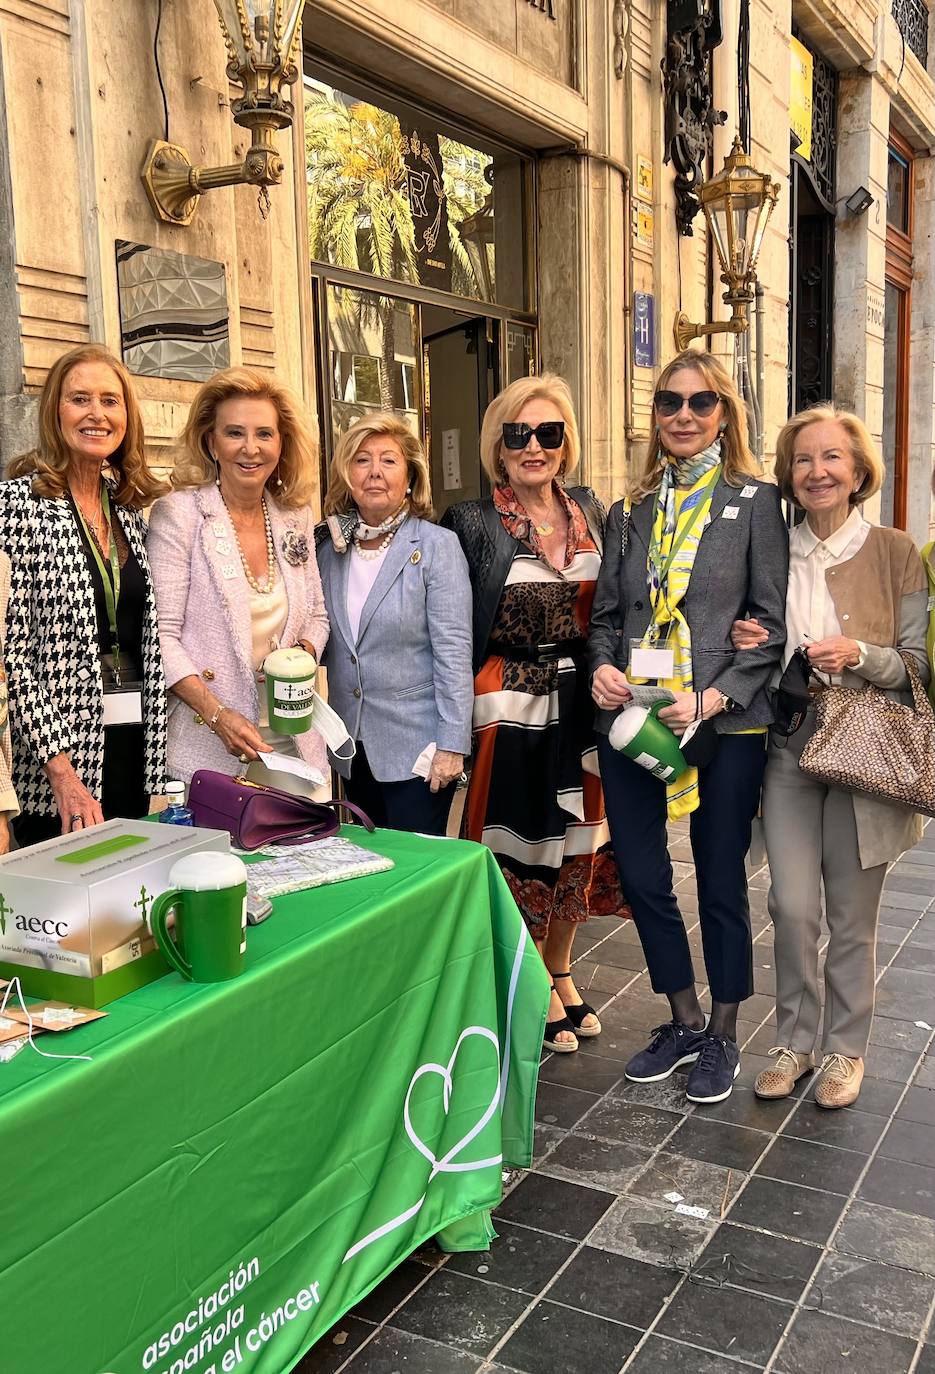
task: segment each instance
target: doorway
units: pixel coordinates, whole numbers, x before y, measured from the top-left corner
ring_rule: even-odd
[[[318,388],[322,433],[322,491],[327,488],[328,468],[337,440],[357,419],[386,410],[400,417],[422,440],[429,459],[436,512],[440,517],[450,504],[489,495],[489,486],[480,465],[480,430],[485,409],[505,384],[537,371],[536,326],[521,320],[462,307],[426,295],[414,298],[372,289],[372,278],[363,286],[351,275],[332,271],[313,274],[318,340]]]
[[[499,370],[494,338],[499,322],[435,306],[422,308],[422,353],[425,405],[425,443],[430,463],[434,501],[439,518],[450,505],[463,500],[478,500],[490,491],[480,463],[480,429],[485,409],[499,389]]]

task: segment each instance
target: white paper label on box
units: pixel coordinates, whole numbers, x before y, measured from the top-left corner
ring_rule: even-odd
[[[142,694],[138,691],[105,692],[104,697],[103,725],[107,726],[142,722]]]
[[[634,677],[643,677],[657,679],[671,678],[674,673],[674,651],[666,648],[650,648],[631,646],[629,670]]]

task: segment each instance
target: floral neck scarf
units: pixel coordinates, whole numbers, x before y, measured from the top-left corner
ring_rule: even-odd
[[[517,541],[527,546],[534,554],[543,559],[552,567],[544,551],[534,523],[518,499],[510,484],[494,487],[493,498],[495,508],[507,533]],[[563,567],[568,567],[583,540],[590,537],[582,509],[558,486],[553,483],[553,489],[562,505],[568,519],[568,526]]]

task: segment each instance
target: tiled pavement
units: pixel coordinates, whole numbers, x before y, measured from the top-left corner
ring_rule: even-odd
[[[794,1099],[766,1105],[750,1089],[771,1044],[774,979],[765,869],[752,875],[756,995],[742,1006],[743,1068],[731,1098],[716,1107],[692,1107],[683,1096],[683,1077],[641,1088],[623,1079],[624,1062],[666,1013],[664,1001],[651,993],[634,928],[610,919],[591,921],[576,941],[578,986],[602,1009],[603,1034],[570,1056],[550,1056],[542,1066],[537,1105],[537,1159],[531,1173],[511,1174],[495,1222],[500,1236],[489,1253],[447,1257],[430,1246],[402,1265],[300,1361],[293,1374],[487,1374],[510,1370],[541,1374],[897,1374],[935,1374],[935,1053],[935,829],[932,823],[921,845],[895,866],[887,878],[879,933],[877,1010],[863,1091],[855,1108],[829,1113],[815,1106],[807,1078]],[[672,847],[686,920],[697,907],[688,844],[681,833]],[[698,928],[690,936],[701,968]]]

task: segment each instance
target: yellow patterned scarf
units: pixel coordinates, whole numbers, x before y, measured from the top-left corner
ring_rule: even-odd
[[[647,570],[649,594],[653,612],[651,622],[642,642],[644,647],[665,647],[673,650],[674,668],[673,677],[659,680],[659,685],[674,691],[693,691],[691,630],[679,607],[687,592],[698,546],[709,516],[714,489],[721,475],[720,442],[716,440],[708,449],[691,460],[680,462],[668,457],[655,503]],[[667,813],[673,821],[694,811],[699,804],[698,771],[692,767],[667,786]]]

